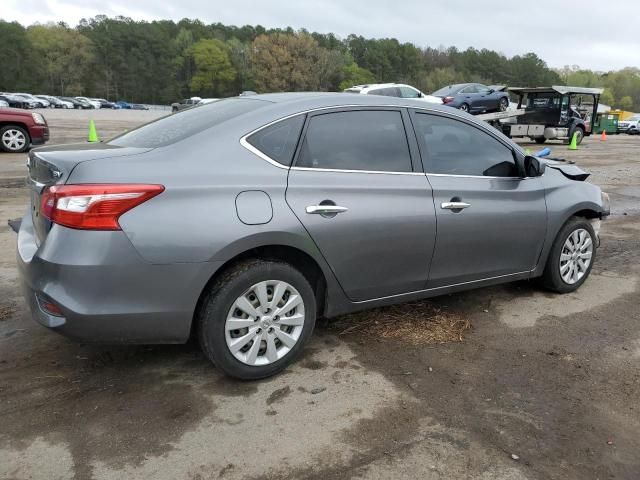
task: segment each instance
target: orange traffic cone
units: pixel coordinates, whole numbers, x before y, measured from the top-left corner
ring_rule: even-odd
[[[606,141],[607,139],[606,130],[603,130],[601,136],[601,141]]]

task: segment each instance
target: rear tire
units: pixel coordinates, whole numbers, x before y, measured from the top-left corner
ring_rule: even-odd
[[[534,139],[535,143],[540,144],[544,144],[546,142],[546,138],[544,137],[538,137]]]
[[[569,293],[578,289],[587,279],[591,271],[596,255],[597,238],[590,221],[582,217],[572,217],[559,231],[550,251],[542,278],[542,283],[545,288],[558,293]]]
[[[468,104],[466,103],[462,103],[458,108],[463,111],[468,113],[470,110],[470,108]]]
[[[316,301],[312,287],[302,273],[287,263],[255,259],[239,263],[224,273],[211,285],[202,302],[196,317],[199,341],[204,354],[228,376],[244,380],[255,380],[279,373],[295,360],[311,336],[315,325],[316,315]],[[294,303],[294,307],[282,311]]]
[[[504,112],[508,109],[509,103],[508,99],[505,97],[504,97],[500,99],[498,107],[500,112]]]

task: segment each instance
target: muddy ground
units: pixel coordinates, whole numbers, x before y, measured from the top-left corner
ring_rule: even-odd
[[[27,197],[23,184],[25,155],[0,154],[0,479],[270,479],[274,478],[461,479],[640,479],[640,155],[640,137],[612,136],[605,142],[589,137],[576,153],[559,144],[551,145],[555,155],[571,158],[593,173],[591,179],[611,193],[614,214],[602,226],[602,244],[590,279],[577,293],[561,296],[546,293],[526,281],[433,299],[433,305],[473,322],[462,343],[412,345],[397,339],[372,338],[359,331],[343,334],[321,323],[302,360],[277,377],[250,384],[229,380],[206,361],[194,345],[114,347],[77,344],[32,322],[20,297],[14,255],[16,237],[5,221],[22,215]],[[90,112],[45,112],[52,126],[52,144],[83,139]],[[93,112],[101,136],[109,136],[158,115],[154,112]]]

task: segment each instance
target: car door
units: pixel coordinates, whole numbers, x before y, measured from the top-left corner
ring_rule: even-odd
[[[476,85],[469,85],[461,89],[459,93],[463,98],[462,103],[468,103],[470,111],[473,111],[484,108],[479,104],[479,95],[475,86]]]
[[[478,94],[478,105],[482,107],[483,110],[498,110],[498,95],[494,92],[492,93],[490,89],[483,85],[478,84],[476,87]]]
[[[361,301],[420,290],[425,286],[435,242],[436,221],[431,190],[425,175],[421,170],[415,137],[407,138],[406,127],[411,128],[408,113],[402,108],[353,108],[314,112],[308,115],[294,163],[289,173],[286,200],[327,261],[346,294],[352,301]]]
[[[427,177],[432,188],[437,220],[437,239],[427,287],[434,288],[531,271],[537,264],[545,236],[547,217],[544,188],[540,178],[520,178],[515,162],[515,151],[488,128],[445,115],[430,114],[414,111],[412,117]]]

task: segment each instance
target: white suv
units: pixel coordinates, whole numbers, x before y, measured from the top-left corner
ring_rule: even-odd
[[[640,114],[635,114],[629,118],[618,122],[618,131],[623,133],[634,134],[640,134]]]
[[[354,86],[344,90],[344,92],[351,93],[378,95],[394,97],[407,98],[421,100],[432,103],[439,104],[443,103],[442,98],[424,94],[423,92],[409,85],[393,83],[387,83],[383,84],[371,84]]]

